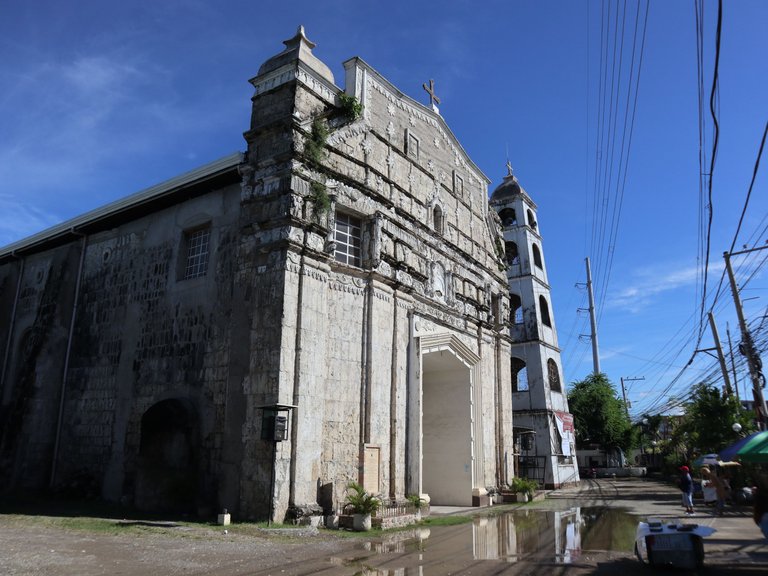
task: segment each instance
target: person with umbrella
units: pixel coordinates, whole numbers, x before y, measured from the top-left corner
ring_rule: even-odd
[[[686,514],[690,515],[694,514],[693,503],[693,489],[694,491],[693,481],[688,466],[684,465],[679,468],[681,473],[679,482],[679,486],[682,493],[682,504],[686,511]]]

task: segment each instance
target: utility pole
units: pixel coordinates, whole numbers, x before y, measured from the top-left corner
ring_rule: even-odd
[[[725,387],[725,391],[727,395],[732,395],[733,393],[728,372],[719,337],[718,332],[713,313],[710,311],[708,314],[710,324],[720,365],[723,376]]]
[[[624,377],[620,378],[623,397],[625,407],[626,415],[629,420],[629,403],[627,399],[626,391],[625,386],[625,381],[629,382],[632,381],[640,381],[645,380],[645,377],[634,378]]]
[[[731,361],[731,365],[733,377],[733,384],[737,399],[740,404],[740,399],[737,374],[734,357],[731,337],[728,322],[726,325],[726,331],[729,347],[729,352]]]
[[[758,414],[758,423],[761,430],[766,430],[766,406],[762,391],[765,379],[761,372],[762,364],[753,342],[750,332],[745,320],[741,301],[730,261],[731,256],[749,253],[767,248],[768,246],[731,253],[724,252],[726,268],[729,278],[742,337],[742,352],[746,357],[753,388],[753,396]]]
[[[591,335],[593,359],[593,373],[596,375],[601,373],[600,366],[598,348],[598,341],[595,312],[593,289],[591,275],[590,259],[587,256],[586,261],[587,286],[589,301],[589,310],[591,329]]]

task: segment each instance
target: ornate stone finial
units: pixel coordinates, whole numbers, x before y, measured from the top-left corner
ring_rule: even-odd
[[[429,94],[430,98],[430,105],[435,108],[435,104],[440,104],[441,102],[439,97],[435,94],[434,85],[434,80],[430,78],[429,85],[423,82],[423,89]]]
[[[303,42],[310,50],[314,48],[316,44],[308,39],[305,33],[304,27],[303,25],[299,25],[295,36],[287,40],[283,41],[284,45],[289,49],[293,48]]]

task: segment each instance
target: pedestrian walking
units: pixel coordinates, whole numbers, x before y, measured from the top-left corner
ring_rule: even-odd
[[[711,485],[715,492],[716,497],[715,506],[715,514],[722,517],[724,508],[726,496],[726,490],[724,481],[717,475],[716,471],[711,470],[709,467],[705,466],[701,468],[703,480],[708,481]]]
[[[688,466],[683,465],[679,468],[680,472],[679,487],[682,493],[682,502],[684,509],[685,507],[686,514],[690,515],[694,514],[693,503],[693,481]]]

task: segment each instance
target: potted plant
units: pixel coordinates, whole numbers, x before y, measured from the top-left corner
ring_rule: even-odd
[[[421,519],[422,509],[428,507],[428,501],[417,494],[407,495],[406,500],[414,507],[416,511],[416,515],[417,519]]]
[[[351,513],[353,517],[353,529],[357,531],[369,531],[371,528],[371,516],[381,507],[381,502],[375,495],[368,493],[358,482],[350,482],[347,487],[346,502],[344,508],[345,512]]]
[[[516,502],[528,502],[532,497],[538,487],[538,483],[534,480],[525,478],[515,477],[509,485],[509,490],[516,495]]]

